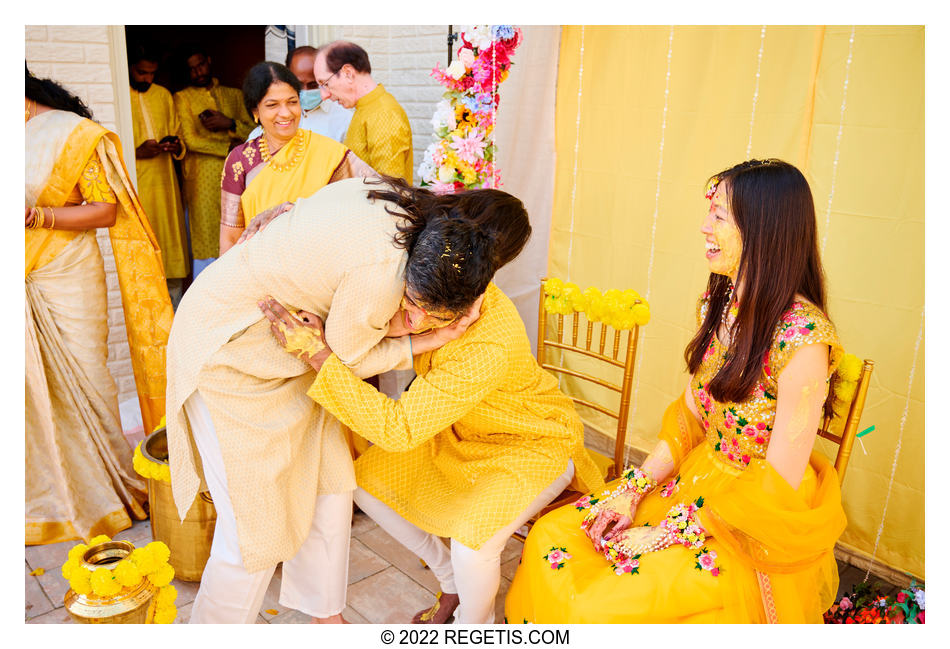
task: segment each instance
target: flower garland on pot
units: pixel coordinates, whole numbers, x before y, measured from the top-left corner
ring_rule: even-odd
[[[510,25],[475,25],[461,29],[457,58],[445,69],[435,66],[431,73],[446,89],[432,119],[435,139],[426,150],[418,170],[421,184],[440,194],[468,189],[501,186],[500,173],[495,163],[494,132],[498,102],[497,86],[507,78],[512,63],[511,58],[523,39],[521,29]]]
[[[61,566],[61,574],[69,583],[71,589],[81,595],[91,595],[102,598],[113,597],[124,590],[138,586],[144,577],[155,590],[153,613],[148,623],[163,624],[172,623],[177,615],[175,603],[177,592],[171,582],[175,574],[174,569],[169,563],[170,551],[166,544],[152,541],[142,548],[135,548],[128,557],[117,562],[112,569],[100,566],[92,567],[82,561],[82,557],[90,547],[111,541],[107,535],[100,535],[91,539],[89,545],[81,543],[69,550],[66,562]]]
[[[589,287],[582,292],[574,282],[565,283],[556,277],[545,281],[543,289],[545,294],[544,307],[546,312],[567,315],[573,312],[583,312],[590,322],[602,322],[618,330],[628,330],[636,326],[646,325],[650,319],[650,308],[648,302],[632,289],[623,290],[611,289],[603,293],[595,287]]]
[[[139,475],[147,479],[153,479],[170,483],[170,465],[163,463],[158,463],[150,460],[145,457],[141,449],[146,440],[142,440],[135,448],[133,454],[133,468]],[[153,432],[157,431],[166,426],[166,419],[164,414]]]

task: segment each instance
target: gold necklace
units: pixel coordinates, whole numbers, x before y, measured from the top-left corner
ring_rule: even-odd
[[[282,172],[291,170],[299,163],[303,156],[305,145],[305,135],[303,129],[298,129],[294,137],[294,144],[295,150],[291,159],[282,164],[277,163],[270,153],[266,140],[266,135],[262,135],[258,145],[262,160],[270,167],[277,172]]]

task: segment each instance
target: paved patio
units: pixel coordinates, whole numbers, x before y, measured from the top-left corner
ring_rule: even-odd
[[[358,511],[354,518],[350,551],[347,600],[348,604],[342,615],[351,623],[407,623],[416,612],[431,605],[439,586],[431,571],[423,567],[418,559],[380,528],[365,514]],[[64,607],[63,599],[69,584],[61,575],[60,569],[68,551],[79,541],[69,541],[57,544],[25,547],[25,578],[26,582],[25,621],[31,624],[49,624],[74,623]],[[261,624],[290,624],[309,623],[311,617],[277,604],[281,572],[277,567],[256,620]],[[496,601],[496,620],[503,620],[504,599],[520,557],[522,542],[511,538],[502,553],[501,582]],[[177,588],[178,615],[174,623],[188,623],[198,584],[175,579],[172,583]],[[135,522],[133,527],[118,534],[113,538],[130,541],[138,547],[152,541],[150,521]],[[33,576],[29,573],[41,567],[44,574]]]

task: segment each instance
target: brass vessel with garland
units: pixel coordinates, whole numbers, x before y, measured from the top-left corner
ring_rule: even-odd
[[[92,593],[83,595],[69,589],[64,596],[64,604],[67,611],[77,623],[97,624],[108,623],[145,624],[153,612],[153,597],[157,591],[151,584],[147,578],[143,577],[139,584],[131,588],[124,588],[115,596],[99,597]],[[92,570],[102,567],[113,570],[119,561],[127,558],[135,548],[131,543],[124,541],[109,541],[89,547],[80,559],[80,565]]]

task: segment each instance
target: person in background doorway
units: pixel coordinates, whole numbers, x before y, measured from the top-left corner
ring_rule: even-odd
[[[189,264],[185,228],[184,211],[173,161],[182,159],[186,153],[181,137],[181,129],[171,93],[165,88],[153,82],[159,63],[159,56],[149,47],[141,44],[130,47],[128,56],[134,143],[136,154],[136,174],[140,200],[157,239],[161,253],[170,297],[175,307],[182,295]]]
[[[362,47],[351,42],[337,41],[318,48],[314,64],[314,75],[324,101],[333,100],[345,108],[356,108],[343,143],[379,173],[402,178],[411,185],[413,170],[412,135],[410,125],[405,111],[388,91],[373,79],[368,55]]]
[[[331,101],[323,102],[321,90],[317,86],[314,75],[314,64],[316,48],[309,46],[301,46],[290,51],[287,55],[285,65],[296,77],[301,84],[300,97],[301,114],[299,127],[333,139],[343,143],[354,110],[343,108],[339,103]],[[249,135],[248,140],[254,139],[260,136],[262,131],[259,125]]]
[[[174,94],[174,103],[182,128],[182,137],[186,150],[183,165],[184,191],[190,229],[194,274],[198,275],[219,254],[220,184],[225,158],[232,147],[244,141],[253,127],[253,123],[244,106],[243,95],[239,89],[222,86],[212,74],[212,60],[199,46],[191,45],[185,49],[184,54],[189,73],[190,86]]]

